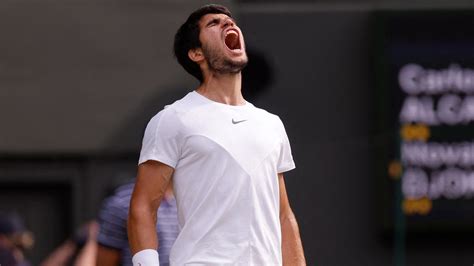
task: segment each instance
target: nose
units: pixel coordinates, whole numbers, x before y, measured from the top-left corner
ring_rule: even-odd
[[[226,19],[224,22],[223,27],[225,28],[231,26],[231,27],[235,25],[233,21],[230,19]]]

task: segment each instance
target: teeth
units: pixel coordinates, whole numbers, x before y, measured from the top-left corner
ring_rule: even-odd
[[[238,34],[235,30],[231,30],[226,33],[226,37],[229,35],[234,34],[238,36]]]

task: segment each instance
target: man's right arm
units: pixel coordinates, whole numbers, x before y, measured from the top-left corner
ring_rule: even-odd
[[[157,215],[157,210],[164,195],[172,176],[174,169],[171,167],[160,162],[149,160],[139,165],[135,187],[131,198],[128,222],[128,234],[129,242],[132,254],[148,249],[156,250],[158,246],[158,242],[156,230]]]

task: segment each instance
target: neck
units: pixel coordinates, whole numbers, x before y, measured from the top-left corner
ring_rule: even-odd
[[[231,105],[244,105],[245,101],[242,95],[241,90],[241,74],[240,72],[236,74],[217,74],[213,73],[205,77],[203,82],[196,90],[197,92],[211,100],[221,103]]]

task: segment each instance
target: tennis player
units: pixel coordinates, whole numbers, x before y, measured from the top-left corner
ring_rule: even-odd
[[[279,117],[256,107],[244,99],[241,93],[241,71],[248,62],[243,35],[228,9],[219,5],[205,5],[191,14],[175,35],[174,52],[177,59],[184,69],[200,81],[200,86],[179,100],[168,106],[151,119],[145,131],[139,162],[137,180],[132,196],[128,224],[129,241],[133,255],[133,264],[139,266],[159,265],[159,257],[156,249],[159,244],[156,234],[156,213],[169,182],[173,182],[177,203],[180,232],[171,250],[170,265],[306,265],[297,222],[288,202],[283,173],[295,168],[288,139],[282,122]]]

